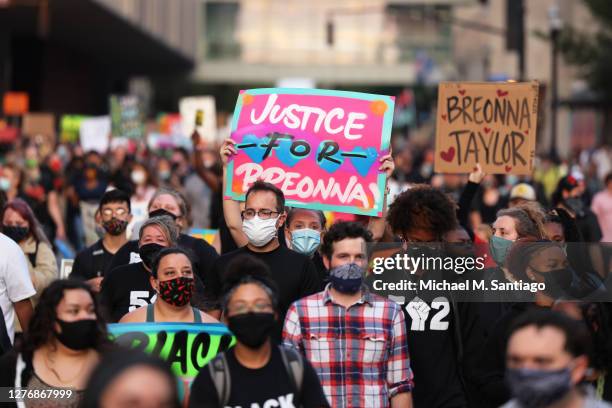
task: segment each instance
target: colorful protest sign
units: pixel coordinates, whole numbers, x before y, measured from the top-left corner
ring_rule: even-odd
[[[144,137],[145,131],[143,113],[140,101],[138,97],[133,95],[128,95],[122,96],[114,95],[110,97],[110,112],[112,127],[112,135],[115,137],[124,137],[130,139],[140,139]]]
[[[439,83],[435,161],[435,171],[439,173],[468,173],[472,171],[476,163],[480,163],[485,173],[492,174],[531,174],[534,166],[539,86],[537,82],[529,83]]]
[[[225,325],[221,324],[183,323],[171,323],[156,322],[152,323],[133,323],[109,324],[108,329],[115,342],[119,345],[151,354],[161,358],[170,364],[172,370],[179,380],[179,393],[182,399],[188,395],[189,386],[200,370],[219,353],[228,349],[235,344],[235,340]]]
[[[272,183],[283,190],[288,206],[376,216],[381,216],[386,175],[378,170],[380,157],[388,153],[394,106],[394,99],[388,96],[331,90],[270,88],[240,91],[232,123],[232,136],[238,152],[228,164],[228,181],[224,196],[237,200],[244,200],[245,193],[251,184],[259,179]]]
[[[88,117],[87,116],[79,115],[62,115],[60,122],[60,141],[67,143],[76,143],[79,139],[81,122]]]
[[[103,154],[108,150],[110,140],[111,124],[110,116],[102,116],[100,117],[94,117],[85,119],[81,122],[80,131],[80,143],[82,148],[85,152],[93,150]]]
[[[177,113],[165,113],[158,115],[157,120],[159,133],[167,135],[182,135],[182,130],[181,115]]]
[[[189,235],[195,238],[197,238],[205,240],[208,244],[213,245],[214,240],[216,235],[220,232],[218,229],[205,229],[193,228],[189,230]]]
[[[5,92],[3,99],[3,110],[5,115],[10,116],[19,116],[24,114],[28,112],[29,108],[29,97],[28,93],[22,92]]]
[[[211,96],[202,96],[200,97],[186,97],[181,99],[179,103],[179,108],[181,117],[182,129],[182,134],[187,137],[190,137],[196,128],[202,139],[211,142],[215,141],[217,132],[216,118],[215,99]]]

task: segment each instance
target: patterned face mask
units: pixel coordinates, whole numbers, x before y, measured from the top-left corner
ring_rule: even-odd
[[[103,229],[111,235],[116,236],[120,235],[124,233],[127,227],[128,223],[126,220],[120,220],[116,218],[112,218],[112,219],[107,221],[103,221]]]
[[[159,297],[165,302],[174,306],[181,307],[189,304],[193,293],[194,283],[193,278],[179,277],[174,279],[165,281],[159,281]]]

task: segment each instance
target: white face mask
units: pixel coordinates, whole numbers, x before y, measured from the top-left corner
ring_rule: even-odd
[[[256,247],[262,247],[269,243],[277,234],[276,222],[279,217],[261,220],[257,214],[253,219],[247,220],[243,220],[242,228],[244,233],[247,235],[249,242]]]
[[[135,171],[131,173],[131,177],[132,181],[136,184],[139,184],[144,183],[145,179],[146,179],[146,175],[144,172],[140,171]]]

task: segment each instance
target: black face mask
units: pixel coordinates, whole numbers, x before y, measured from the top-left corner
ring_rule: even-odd
[[[139,248],[139,254],[142,261],[145,266],[150,269],[152,265],[154,259],[161,250],[165,248],[165,247],[155,243],[152,243],[143,245]]]
[[[157,217],[162,216],[167,216],[171,217],[175,222],[177,218],[177,216],[176,215],[162,208],[149,212],[149,218]]]
[[[3,225],[3,233],[13,240],[18,243],[24,240],[28,236],[29,232],[29,228],[26,227],[10,226]]]
[[[549,294],[554,298],[566,297],[570,295],[571,286],[573,282],[575,274],[574,270],[570,267],[553,270],[545,273],[544,272],[540,272],[532,268],[537,274],[544,278],[544,282],[546,287],[545,292]]]
[[[96,320],[90,319],[79,320],[71,322],[67,322],[59,319],[57,319],[61,329],[61,333],[55,332],[55,335],[60,342],[66,347],[73,350],[86,350],[95,346],[97,326]]]
[[[252,349],[258,349],[269,339],[275,323],[275,317],[273,313],[260,313],[248,312],[250,313],[236,315],[228,318],[228,327],[235,336],[239,342]]]

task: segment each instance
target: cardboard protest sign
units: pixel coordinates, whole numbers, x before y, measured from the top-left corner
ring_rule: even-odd
[[[211,96],[202,96],[200,97],[186,97],[181,99],[179,103],[179,109],[181,117],[182,133],[185,137],[190,137],[196,128],[202,139],[211,142],[216,140],[217,129],[216,118],[215,99]]]
[[[56,141],[55,120],[54,114],[50,113],[27,113],[23,115],[22,126],[22,134],[30,138],[38,146],[39,152],[43,157],[49,154],[53,150]]]
[[[76,143],[79,139],[81,122],[88,117],[87,116],[79,115],[62,115],[60,122],[60,141],[68,143]]]
[[[144,137],[145,131],[142,106],[138,97],[133,95],[126,95],[122,96],[114,95],[110,97],[110,112],[112,127],[112,135],[115,137],[124,137],[130,139],[140,139]]]
[[[179,395],[183,400],[188,394],[190,385],[200,370],[219,353],[228,349],[235,344],[235,340],[225,325],[221,324],[201,323],[171,323],[155,322],[153,323],[132,323],[112,324],[108,325],[109,332],[116,343],[122,346],[138,350],[161,358],[170,364],[172,370],[179,380]]]
[[[273,88],[242,91],[239,95],[232,123],[232,138],[236,143],[237,153],[228,164],[228,180],[224,196],[237,200],[244,200],[245,192],[258,178],[271,183],[283,190],[288,206],[375,216],[381,216],[386,175],[378,170],[380,165],[379,158],[388,153],[394,106],[393,97],[380,95],[316,89],[295,89]]]
[[[529,83],[440,83],[439,87],[435,160],[435,171],[439,173],[467,173],[472,171],[476,163],[480,163],[485,172],[491,174],[531,174],[534,164],[536,137],[539,87],[537,82]]]
[[[93,117],[82,120],[80,128],[80,144],[85,152],[93,150],[103,154],[108,150],[110,140],[109,139],[111,128],[111,121],[109,116],[103,116],[99,117]]]

